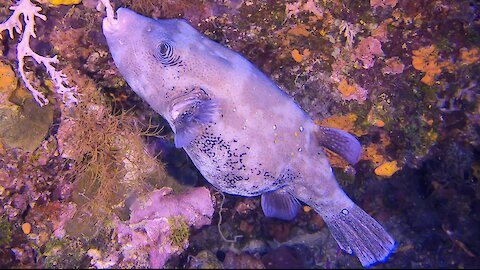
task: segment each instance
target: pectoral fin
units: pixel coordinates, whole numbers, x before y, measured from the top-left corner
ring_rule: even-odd
[[[184,127],[180,127],[178,128],[174,138],[174,143],[176,148],[181,148],[186,146],[191,142],[198,136],[200,132],[200,128],[198,126],[194,126],[190,127],[186,126]]]
[[[218,103],[214,100],[209,98],[207,94],[201,89],[195,89],[187,94],[175,99],[173,104],[171,107],[171,113],[173,120],[173,124],[175,131],[175,137],[174,139],[176,148],[181,148],[186,146],[192,142],[204,130],[204,126],[209,123],[214,122],[218,116],[220,111]]]
[[[261,197],[261,203],[264,214],[268,217],[277,218],[285,220],[291,220],[295,218],[301,208],[301,204],[299,202],[294,196],[283,190],[279,189],[271,192],[263,193]]]
[[[318,129],[315,130],[315,135],[319,144],[338,154],[348,162],[351,164],[354,164],[359,161],[362,152],[362,148],[358,140],[352,135],[344,131],[338,129],[332,128],[327,128],[318,126]]]

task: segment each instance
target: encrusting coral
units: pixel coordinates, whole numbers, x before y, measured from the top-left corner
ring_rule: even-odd
[[[78,4],[82,1],[80,0],[48,0],[48,2],[54,5],[67,5]]]
[[[430,86],[434,84],[435,77],[441,73],[441,67],[438,61],[438,52],[435,45],[424,47],[413,51],[412,64],[414,68],[420,71],[425,72],[425,76],[420,80],[424,83]]]
[[[351,84],[348,83],[346,79],[342,79],[338,86],[338,89],[342,96],[343,101],[344,100],[357,100],[361,105],[367,98],[368,94],[367,90],[363,88],[355,83]]]
[[[394,173],[400,169],[397,165],[397,161],[390,161],[392,162],[388,162],[384,163],[378,167],[374,170],[375,174],[379,176],[388,177],[392,176]]]
[[[121,246],[120,252],[123,256],[123,261],[119,264],[123,267],[132,267],[136,268],[140,267],[161,268],[172,255],[179,254],[188,247],[188,227],[192,226],[197,229],[205,225],[209,225],[214,212],[213,201],[208,189],[204,187],[195,188],[184,194],[180,195],[171,195],[172,190],[169,188],[164,188],[154,191],[147,196],[139,199],[130,207],[131,211],[130,219],[125,222],[116,220],[115,232],[118,236],[118,241]]]
[[[364,39],[358,44],[358,45],[355,50],[355,57],[362,62],[364,68],[366,69],[371,68],[374,64],[374,60],[375,56],[381,56],[384,54],[382,48],[380,41],[372,37],[368,37]]]

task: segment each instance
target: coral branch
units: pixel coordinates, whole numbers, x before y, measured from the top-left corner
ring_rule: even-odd
[[[21,39],[17,46],[17,54],[18,68],[20,75],[26,86],[40,106],[48,104],[48,100],[43,93],[35,89],[28,79],[25,73],[25,57],[32,57],[38,64],[42,64],[51,78],[55,86],[57,93],[62,95],[63,102],[68,106],[78,103],[76,96],[76,87],[69,87],[66,75],[61,70],[57,70],[53,65],[58,63],[57,56],[49,57],[42,56],[34,52],[30,46],[30,37],[36,38],[35,27],[35,17],[38,17],[45,21],[47,17],[39,12],[43,9],[35,5],[29,0],[19,0],[16,6],[10,7],[14,12],[6,21],[0,24],[0,32],[8,30],[10,38],[14,39],[14,31],[22,35]],[[25,29],[22,34],[23,25],[20,19],[20,15],[23,15],[23,20],[25,24]]]
[[[102,11],[105,9],[107,16],[107,20],[109,20],[111,22],[115,21],[114,17],[114,13],[113,9],[109,0],[99,0],[96,8],[98,11]]]

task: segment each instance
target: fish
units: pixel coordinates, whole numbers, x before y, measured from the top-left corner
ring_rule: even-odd
[[[133,91],[168,122],[174,134],[174,146],[184,150],[206,180],[219,190],[229,194],[249,197],[260,196],[261,206],[266,217],[287,220],[293,220],[302,208],[302,202],[312,208],[322,217],[341,249],[357,256],[363,267],[369,267],[379,262],[385,262],[396,246],[395,241],[382,225],[351,200],[338,183],[325,153],[326,148],[338,154],[351,164],[355,164],[360,158],[362,150],[361,143],[352,135],[342,130],[318,126],[301,107],[266,75],[242,55],[210,39],[198,31],[183,19],[153,19],[139,14],[127,8],[119,8],[116,12],[116,18],[104,18],[102,27],[112,58],[119,71]]]

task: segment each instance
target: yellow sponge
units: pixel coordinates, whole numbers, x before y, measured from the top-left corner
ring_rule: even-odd
[[[392,162],[388,162],[384,163],[375,169],[375,174],[379,176],[383,176],[388,177],[392,176],[394,173],[400,169],[397,165],[397,161],[390,161]]]
[[[50,3],[54,5],[71,5],[78,4],[82,1],[80,0],[49,0],[49,4]]]

